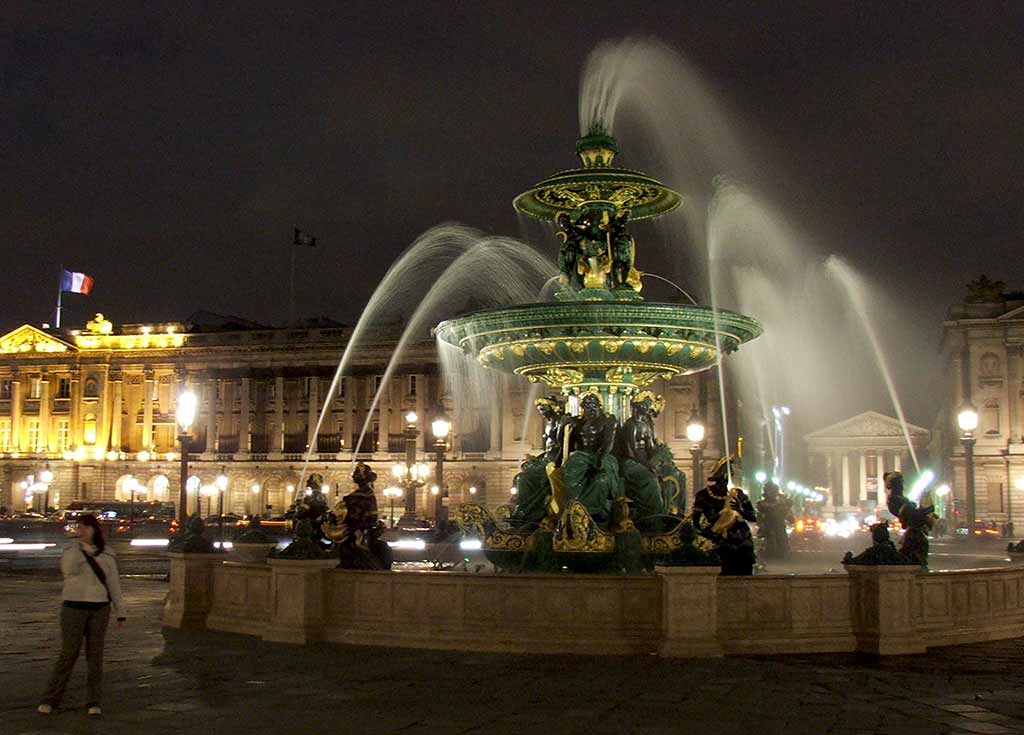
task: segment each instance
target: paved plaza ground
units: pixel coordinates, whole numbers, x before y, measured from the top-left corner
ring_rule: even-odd
[[[46,719],[33,711],[56,651],[59,579],[51,574],[0,574],[0,731],[3,735],[75,733],[296,733],[549,733],[561,735],[704,733],[879,733],[1024,733],[1024,639],[935,650],[925,656],[871,660],[844,654],[686,661],[641,657],[510,656],[318,645],[295,647],[224,634],[184,634],[160,629],[160,610],[167,583],[151,579],[125,579],[130,619],[123,631],[112,630],[108,639],[105,714],[100,723],[83,715],[84,665],[80,662],[63,711]]]

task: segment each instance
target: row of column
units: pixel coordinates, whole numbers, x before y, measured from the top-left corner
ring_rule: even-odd
[[[832,506],[838,508],[851,507],[868,501],[868,456],[876,457],[874,472],[876,494],[875,502],[881,502],[884,497],[884,475],[886,471],[902,471],[905,452],[879,450],[874,452],[849,452],[837,451],[828,456],[829,469],[828,473],[832,494]],[[856,461],[856,483],[854,479],[852,461]]]

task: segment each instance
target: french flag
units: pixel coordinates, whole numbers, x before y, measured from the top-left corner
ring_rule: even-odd
[[[62,292],[68,292],[88,295],[91,291],[94,281],[92,277],[80,272],[74,272],[63,270],[61,280],[60,288]]]

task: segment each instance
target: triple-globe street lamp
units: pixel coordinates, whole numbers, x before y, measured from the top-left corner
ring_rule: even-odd
[[[449,436],[453,427],[445,412],[443,405],[439,405],[431,425],[431,429],[434,440],[433,448],[435,453],[435,470],[434,485],[431,490],[434,497],[435,508],[434,513],[435,527],[442,529],[447,522],[447,508],[443,500],[449,496],[444,480],[444,462]]]

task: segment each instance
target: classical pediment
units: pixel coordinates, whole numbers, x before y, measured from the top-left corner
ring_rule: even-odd
[[[41,330],[30,325],[26,324],[0,337],[0,353],[55,353],[77,350],[74,346]]]
[[[873,439],[888,437],[897,437],[904,439],[903,429],[898,419],[873,411],[868,411],[809,434],[805,436],[805,440],[840,439],[850,439],[854,438]],[[907,428],[912,438],[927,441],[929,433],[926,429],[908,423]]]

